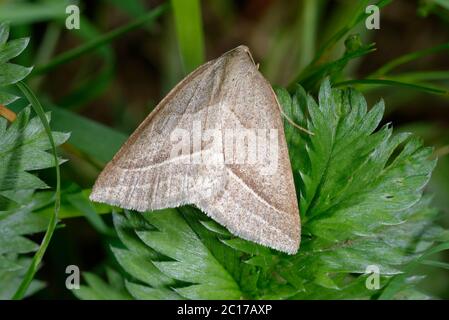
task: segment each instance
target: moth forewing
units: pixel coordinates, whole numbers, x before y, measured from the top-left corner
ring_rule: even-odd
[[[153,210],[190,204],[195,205],[213,219],[225,226],[235,235],[290,254],[296,253],[299,247],[300,235],[299,212],[280,110],[276,97],[270,85],[259,72],[247,47],[240,46],[201,66],[186,77],[166,96],[137,129],[105,168],[96,181],[91,196],[92,200],[139,211]]]

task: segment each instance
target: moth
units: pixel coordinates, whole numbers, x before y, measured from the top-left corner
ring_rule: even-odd
[[[300,239],[300,219],[295,189],[281,115],[282,111],[272,87],[259,71],[248,48],[243,45],[224,53],[221,57],[206,63],[195,70],[174,87],[138,127],[100,174],[90,196],[91,200],[141,212],[181,206],[187,204],[194,205],[236,236],[294,255],[298,250]]]

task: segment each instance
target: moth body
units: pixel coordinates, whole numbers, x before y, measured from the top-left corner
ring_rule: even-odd
[[[139,211],[146,211],[191,204],[196,206],[217,222],[225,226],[235,235],[290,254],[298,252],[300,238],[300,226],[298,206],[279,105],[271,86],[260,73],[247,47],[239,46],[216,59],[205,63],[182,80],[156,107],[130,137],[99,176],[92,191],[91,200]]]

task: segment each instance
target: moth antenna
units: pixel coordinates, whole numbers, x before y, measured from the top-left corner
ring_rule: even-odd
[[[281,113],[290,124],[296,128],[308,134],[313,136],[314,134],[314,133],[304,128],[297,124],[283,112],[284,111],[280,108]]]
[[[276,99],[278,107],[282,116],[293,126],[298,129],[308,134],[313,136],[314,134],[314,133],[304,128],[297,124],[286,114],[284,112],[279,103],[277,99],[276,94],[275,95],[273,91],[273,93]]]
[[[14,122],[16,118],[16,114],[11,110],[7,108],[3,105],[0,104],[0,116],[4,117],[6,119],[10,122]]]

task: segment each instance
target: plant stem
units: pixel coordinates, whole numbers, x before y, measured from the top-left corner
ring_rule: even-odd
[[[195,69],[204,62],[204,38],[201,11],[201,4],[199,0],[171,0],[178,43],[185,73],[189,73]]]
[[[58,158],[56,148],[50,126],[45,115],[44,109],[37,98],[28,86],[22,82],[17,82],[17,86],[31,104],[34,110],[39,117],[44,127],[51,145],[54,161],[56,173],[56,186],[54,210],[53,214],[50,219],[45,235],[38,250],[35,254],[27,271],[19,287],[13,297],[14,300],[22,299],[26,293],[27,290],[32,281],[40,263],[50,242],[52,236],[57,224],[58,218],[58,214],[60,207],[60,197],[61,193],[60,188],[60,171]]]
[[[444,95],[448,95],[449,93],[446,89],[441,89],[437,87],[428,85],[411,83],[404,82],[387,79],[360,79],[358,80],[351,80],[339,82],[333,85],[336,87],[342,87],[350,85],[355,85],[359,84],[362,85],[370,85],[391,86],[395,86],[413,89],[434,94]]]
[[[152,22],[164,12],[165,12],[168,7],[166,2],[147,13],[124,26],[118,28],[106,33],[100,37],[76,48],[63,53],[56,57],[50,62],[42,66],[37,66],[31,74],[33,76],[47,72],[61,65],[78,58],[82,55],[96,49],[109,42],[139,27],[148,22]]]
[[[412,61],[426,56],[432,54],[440,52],[445,50],[449,50],[449,42],[431,48],[427,48],[422,50],[406,54],[395,59],[386,64],[370,75],[369,77],[381,76],[386,74],[395,68],[401,65]]]
[[[300,57],[300,67],[302,68],[312,61],[315,53],[316,36],[318,16],[319,5],[319,1],[315,0],[303,0],[301,23],[302,22],[301,34],[301,38],[300,40],[302,44],[301,47],[302,53]]]

